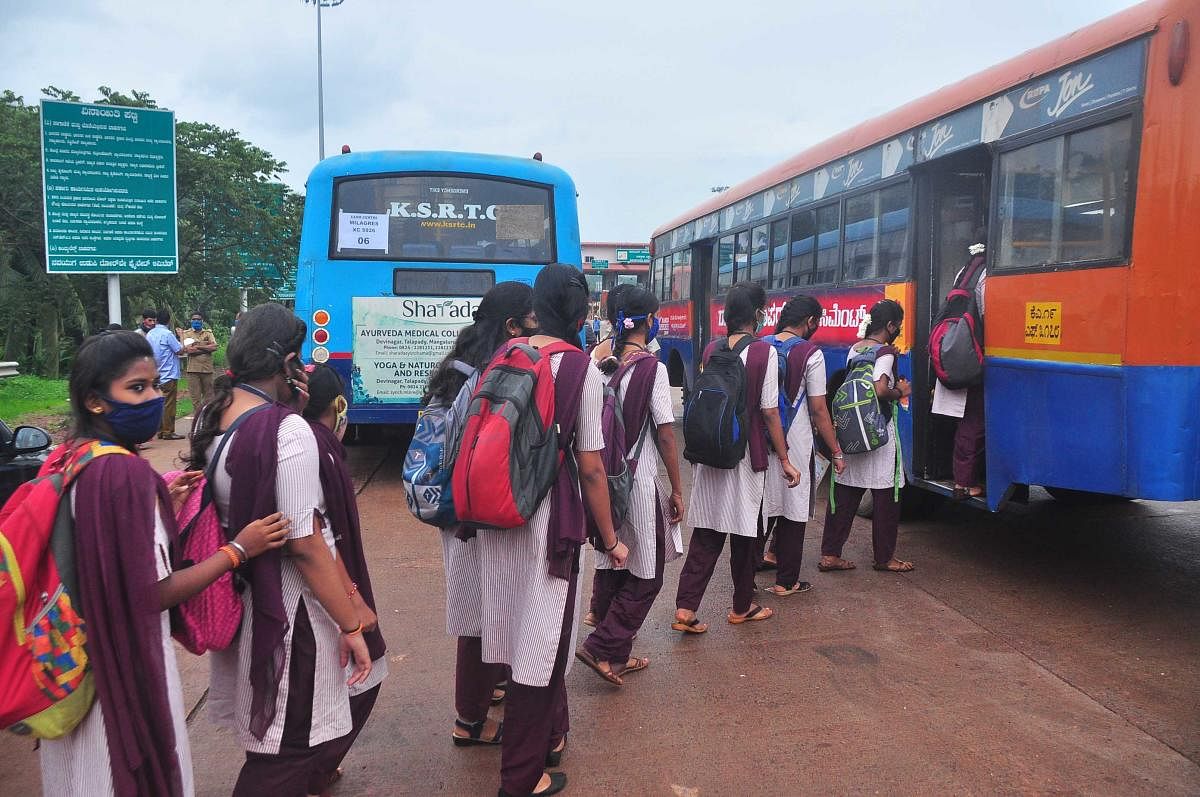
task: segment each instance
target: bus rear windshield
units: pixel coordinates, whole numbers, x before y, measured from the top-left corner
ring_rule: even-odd
[[[548,186],[484,177],[438,174],[414,174],[341,179],[336,185],[330,257],[334,259],[369,259],[459,262],[554,263],[552,192]]]

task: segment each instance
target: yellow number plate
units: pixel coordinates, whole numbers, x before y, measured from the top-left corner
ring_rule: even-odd
[[[1062,302],[1027,302],[1026,306],[1024,340],[1028,344],[1053,345],[1061,345],[1062,331]]]

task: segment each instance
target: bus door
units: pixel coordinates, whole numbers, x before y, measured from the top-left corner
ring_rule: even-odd
[[[952,466],[953,440],[957,420],[931,413],[931,398],[935,380],[928,354],[928,342],[931,326],[958,272],[969,261],[968,246],[978,242],[987,221],[991,186],[992,155],[987,147],[981,145],[929,162],[918,173],[919,204],[916,279],[917,309],[913,351],[914,469],[917,475],[928,480],[953,483]]]

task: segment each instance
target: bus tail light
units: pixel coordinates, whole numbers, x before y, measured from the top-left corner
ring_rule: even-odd
[[[319,328],[313,332],[312,337],[315,344],[322,345],[328,343],[330,335],[327,329]]]
[[[1189,27],[1186,19],[1181,19],[1175,23],[1171,35],[1168,59],[1168,74],[1171,84],[1176,86],[1180,84],[1183,76],[1188,58],[1189,42]]]
[[[315,325],[319,327],[327,326],[330,321],[330,315],[327,310],[321,309],[313,312],[312,320]]]

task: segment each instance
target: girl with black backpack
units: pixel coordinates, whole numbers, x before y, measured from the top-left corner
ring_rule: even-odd
[[[628,514],[617,535],[630,549],[625,567],[614,567],[607,556],[596,551],[592,607],[596,629],[576,652],[576,657],[612,684],[622,686],[624,675],[647,668],[650,659],[630,656],[634,640],[662,587],[665,562],[681,557],[683,550],[679,525],[683,514],[682,490],[675,437],[673,405],[667,368],[646,350],[657,331],[658,300],[649,290],[631,285],[620,297],[613,312],[614,324],[613,357],[601,364],[619,395],[625,438],[616,450],[624,452],[633,474]],[[660,454],[670,482],[664,486],[659,478]]]
[[[482,580],[476,536],[463,533],[460,526],[441,529],[446,578],[446,631],[457,638],[455,673],[455,706],[457,714],[452,735],[455,746],[498,745],[502,742],[502,724],[488,718],[488,707],[504,700],[505,665],[484,663],[483,659],[480,621]],[[479,373],[486,367],[494,353],[507,341],[537,333],[537,319],[533,312],[533,289],[526,284],[508,281],[497,284],[485,294],[473,316],[473,323],[461,330],[452,349],[432,373],[421,404],[426,407],[430,402],[452,403],[469,378],[455,364],[460,363]]]
[[[769,458],[768,443],[779,459],[781,472],[789,487],[797,485],[801,476],[789,459],[779,415],[777,355],[773,346],[755,338],[766,319],[766,294],[761,286],[744,282],[731,288],[726,298],[724,313],[729,337],[712,342],[705,353],[705,364],[717,353],[733,351],[739,357],[745,372],[743,395],[723,398],[746,407],[747,427],[742,433],[748,443],[739,461],[731,469],[694,463],[689,516],[695,526],[679,582],[673,629],[687,633],[704,633],[709,627],[696,618],[696,613],[728,535],[730,546],[730,565],[734,588],[733,608],[726,618],[734,625],[773,617],[773,610],[753,603],[756,543]]]

